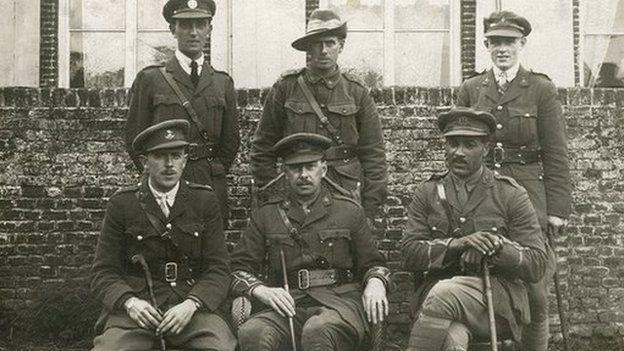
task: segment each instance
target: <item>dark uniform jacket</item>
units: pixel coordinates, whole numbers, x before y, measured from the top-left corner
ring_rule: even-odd
[[[250,289],[263,283],[260,279],[266,272],[265,284],[271,286],[283,286],[282,271],[280,259],[280,247],[284,252],[286,265],[290,275],[300,269],[322,269],[315,266],[321,257],[325,259],[327,268],[350,269],[353,274],[352,282],[322,287],[313,287],[306,290],[299,290],[296,281],[289,281],[291,295],[298,301],[308,296],[325,306],[335,310],[358,331],[358,335],[363,338],[367,325],[365,313],[361,302],[362,288],[370,277],[379,277],[388,287],[389,271],[384,265],[384,258],[376,247],[376,242],[367,224],[362,207],[349,198],[331,194],[327,190],[323,190],[306,215],[300,205],[292,200],[274,200],[254,211],[246,231],[232,254],[233,292],[237,295],[249,294]],[[302,238],[295,240],[279,213],[278,207],[282,207],[293,226]]]
[[[503,249],[495,256],[492,283],[496,314],[508,320],[516,337],[519,331],[518,325],[529,321],[529,309],[527,293],[523,281],[537,282],[544,275],[547,258],[545,246],[536,215],[525,190],[511,178],[498,175],[485,168],[481,178],[462,209],[459,204],[456,191],[449,174],[434,176],[419,187],[408,209],[408,222],[401,244],[403,258],[406,269],[415,273],[417,277],[425,273],[424,278],[412,300],[413,313],[419,308],[429,290],[437,281],[459,275],[473,275],[461,270],[459,265],[460,255],[449,250],[449,243],[453,237],[451,223],[440,200],[437,188],[437,183],[443,184],[455,223],[461,230],[459,235],[468,235],[478,231],[487,231],[504,237]]]
[[[287,71],[273,86],[266,99],[262,117],[252,140],[251,159],[251,171],[259,185],[265,184],[277,176],[276,165],[276,157],[271,149],[274,144],[285,136],[295,133],[304,132],[320,134],[331,138],[331,135],[319,120],[304,95],[296,80],[298,76],[304,75],[306,82],[328,120],[339,132],[339,136],[345,145],[352,147],[355,151],[355,155],[328,157],[329,172],[328,176],[345,188],[353,190],[357,188],[356,183],[361,182],[361,200],[367,216],[371,217],[379,212],[387,194],[387,168],[380,120],[375,105],[366,88],[360,80],[338,70],[331,77],[323,78],[314,75],[307,69]],[[338,146],[335,140],[332,145]]]
[[[502,143],[503,147],[535,149],[540,149],[541,162],[523,164],[519,163],[506,163],[496,169],[502,174],[512,177],[525,187],[535,208],[542,227],[545,227],[547,214],[567,218],[571,210],[571,187],[567,147],[567,139],[562,111],[556,88],[547,76],[527,70],[520,66],[517,76],[509,85],[503,96],[499,94],[495,77],[492,68],[467,80],[460,86],[457,96],[457,105],[470,107],[492,113],[497,119],[497,130],[494,136],[494,141]]]
[[[219,199],[223,216],[227,215],[227,187],[225,175],[236,157],[240,142],[238,114],[233,81],[226,73],[214,70],[205,60],[198,85],[194,88],[189,75],[182,69],[174,55],[166,64],[166,70],[172,74],[181,91],[191,103],[199,119],[207,130],[209,142],[213,144],[212,149],[212,157],[195,160],[190,159],[183,173],[183,178],[195,183],[212,185]],[[149,126],[167,119],[188,119],[191,125],[190,135],[188,141],[192,143],[205,143],[197,127],[159,70],[161,66],[150,66],[139,72],[129,93],[130,98],[124,137],[127,150],[139,170],[143,169],[136,153],[132,148],[132,142],[136,135]]]
[[[146,259],[153,277],[155,294],[159,306],[173,305],[191,295],[200,300],[209,311],[215,311],[226,297],[230,283],[229,270],[229,260],[216,197],[209,187],[182,181],[168,219],[164,216],[149,188],[147,182],[118,191],[109,200],[92,268],[91,291],[104,306],[103,317],[112,312],[123,310],[123,302],[133,295],[150,302],[144,274],[140,266],[131,262],[133,254],[142,254]],[[176,262],[178,266],[178,279],[174,287],[165,281],[164,271],[166,262]],[[151,214],[158,228],[150,222],[147,213]]]

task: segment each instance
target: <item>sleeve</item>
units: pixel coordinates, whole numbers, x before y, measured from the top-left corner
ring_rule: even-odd
[[[466,80],[459,87],[457,93],[456,101],[455,104],[456,106],[471,107],[471,102]]]
[[[223,122],[218,148],[220,152],[220,159],[227,172],[230,168],[238,152],[240,145],[239,118],[239,114],[237,106],[237,100],[233,82],[229,75],[225,81],[225,88],[226,110],[224,111]]]
[[[423,185],[417,191],[411,203],[408,208],[408,219],[405,232],[400,244],[401,248],[404,266],[406,270],[416,273],[435,270],[442,270],[451,267],[459,258],[458,253],[454,252],[449,247],[452,238],[434,238],[427,223],[427,214],[428,202]]]
[[[356,213],[352,216],[353,220],[352,231],[352,241],[351,239],[352,250],[355,254],[355,258],[356,276],[363,278],[361,283],[365,284],[370,278],[375,277],[380,278],[388,289],[390,282],[390,271],[385,265],[385,258],[378,249],[376,240],[372,234],[363,210],[361,207],[357,206]]]
[[[188,293],[189,296],[194,296],[202,301],[203,304],[211,311],[215,311],[225,299],[227,295],[230,282],[229,257],[225,241],[225,237],[217,199],[215,194],[211,192],[206,201],[202,201],[204,210],[204,214],[205,230],[202,242],[202,260],[201,265],[202,273]]]
[[[543,277],[547,264],[547,257],[545,246],[536,214],[525,190],[517,187],[515,193],[509,197],[508,215],[509,219],[509,226],[507,235],[503,239],[504,241],[502,249],[493,257],[492,262],[495,266],[502,269],[506,276],[519,278],[529,282],[537,282]]]
[[[124,141],[126,149],[128,153],[139,172],[143,172],[143,167],[136,152],[132,149],[132,143],[137,134],[152,124],[153,108],[153,99],[152,84],[150,84],[144,70],[138,73],[129,92],[129,108],[126,115],[126,121],[124,129]]]
[[[256,213],[254,213],[242,237],[232,253],[232,281],[231,290],[236,295],[249,295],[252,289],[259,285],[264,284],[258,277],[264,267],[265,250],[264,238],[259,226]]]
[[[108,203],[103,222],[101,233],[98,239],[94,261],[91,270],[91,282],[90,286],[92,294],[98,300],[102,302],[107,309],[112,310],[120,307],[121,299],[125,300],[135,295],[134,291],[126,282],[123,278],[125,274],[123,264],[126,259],[124,250],[126,246],[124,236],[123,211],[120,204],[113,199]]]
[[[373,100],[365,89],[360,102],[360,106],[359,115],[357,119],[359,136],[358,143],[358,153],[363,175],[362,204],[368,217],[374,217],[380,214],[387,195],[387,183],[388,177],[384,143],[380,118]]]
[[[543,92],[539,95],[538,116],[538,134],[542,151],[542,162],[544,170],[544,183],[546,192],[547,210],[547,214],[557,216],[563,218],[567,218],[571,211],[571,185],[569,165],[568,161],[567,138],[564,119],[562,115],[562,108],[558,96],[556,88],[552,82],[548,81],[544,81]]]
[[[266,98],[261,119],[251,141],[250,162],[251,171],[254,178],[260,187],[268,183],[277,176],[276,162],[277,158],[272,150],[273,145],[283,137],[283,121],[286,117],[284,107],[284,93],[278,80],[269,92]]]

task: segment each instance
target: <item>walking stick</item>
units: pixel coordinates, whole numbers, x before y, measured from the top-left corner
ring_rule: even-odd
[[[280,248],[280,255],[282,272],[283,274],[284,288],[287,293],[289,293],[289,288],[287,274],[287,268],[286,266],[284,253],[282,248]],[[288,317],[290,332],[292,348],[293,351],[297,351],[295,334],[293,317],[290,316]]]
[[[556,298],[561,327],[562,335],[564,346],[564,351],[569,351],[568,338],[568,329],[566,316],[563,308],[563,304],[561,292],[560,281],[557,267],[555,265],[555,270],[553,275],[555,286]],[[548,242],[553,251],[553,254],[556,262],[558,261],[558,257],[555,249],[554,242],[551,231],[546,229],[546,234]]]
[[[483,276],[485,288],[485,292],[488,315],[490,334],[490,342],[492,351],[497,351],[498,349],[497,338],[496,325],[491,283],[488,262],[485,257],[483,260]]]
[[[152,306],[156,309],[158,309],[158,307],[153,288],[153,282],[150,270],[148,265],[143,255],[139,254],[135,254],[131,259],[132,262],[136,264],[138,263],[142,268],[144,272],[148,289],[149,294]],[[166,351],[166,346],[164,338],[162,334],[158,335],[160,347],[160,351]]]

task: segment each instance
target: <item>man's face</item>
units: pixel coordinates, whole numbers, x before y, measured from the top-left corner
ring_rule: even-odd
[[[152,185],[155,189],[161,192],[166,192],[170,190],[177,184],[181,177],[187,161],[187,156],[184,147],[173,148],[157,150],[150,152],[146,155],[142,156],[143,165],[148,175]]]
[[[320,191],[322,178],[326,175],[327,169],[327,163],[323,160],[314,161],[306,163],[289,165],[284,165],[284,172],[290,186],[296,195],[303,200],[308,200],[316,196]]]
[[[454,136],[446,137],[446,160],[449,171],[459,178],[466,178],[470,176],[480,169],[483,164],[483,159],[487,152],[487,143],[484,137]]]
[[[519,38],[509,37],[490,37],[485,39],[484,43],[490,54],[493,64],[503,71],[505,71],[515,65],[519,60],[519,55],[526,42],[526,37]]]
[[[330,73],[335,70],[339,54],[342,52],[344,41],[336,36],[324,36],[313,39],[311,42],[307,52],[309,59],[309,66],[312,71],[319,74],[325,74]]]
[[[178,49],[184,54],[190,58],[193,59],[199,58],[211,32],[212,26],[209,19],[180,19],[175,21],[175,25],[172,30],[173,34],[177,41]]]

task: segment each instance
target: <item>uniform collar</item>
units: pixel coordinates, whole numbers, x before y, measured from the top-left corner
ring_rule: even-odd
[[[190,75],[191,73],[191,63],[193,60],[184,54],[178,49],[176,49],[175,54],[175,56],[184,72]],[[201,75],[202,68],[205,61],[205,57],[203,53],[202,54],[198,59],[195,59],[198,65],[198,75]]]
[[[314,85],[321,81],[327,88],[332,89],[337,85],[340,77],[340,68],[337,66],[335,71],[326,76],[318,75],[314,73],[308,68],[306,68],[305,73],[305,77],[307,81]]]
[[[481,168],[473,174],[466,179],[462,179],[456,176],[451,172],[449,172],[453,181],[453,183],[456,189],[461,185],[465,184],[466,188],[469,193],[473,191],[474,189],[479,183],[484,173],[484,168],[482,165]]]
[[[167,203],[169,207],[173,207],[178,191],[180,187],[180,181],[169,191],[165,193],[160,192],[155,189],[152,185],[151,183],[151,179],[148,179],[148,185],[150,190],[156,199],[166,199]]]
[[[510,82],[517,76],[520,66],[519,60],[516,64],[507,70],[506,71],[507,81]],[[495,79],[498,81],[498,78],[503,71],[499,68],[496,66],[492,66]]]

